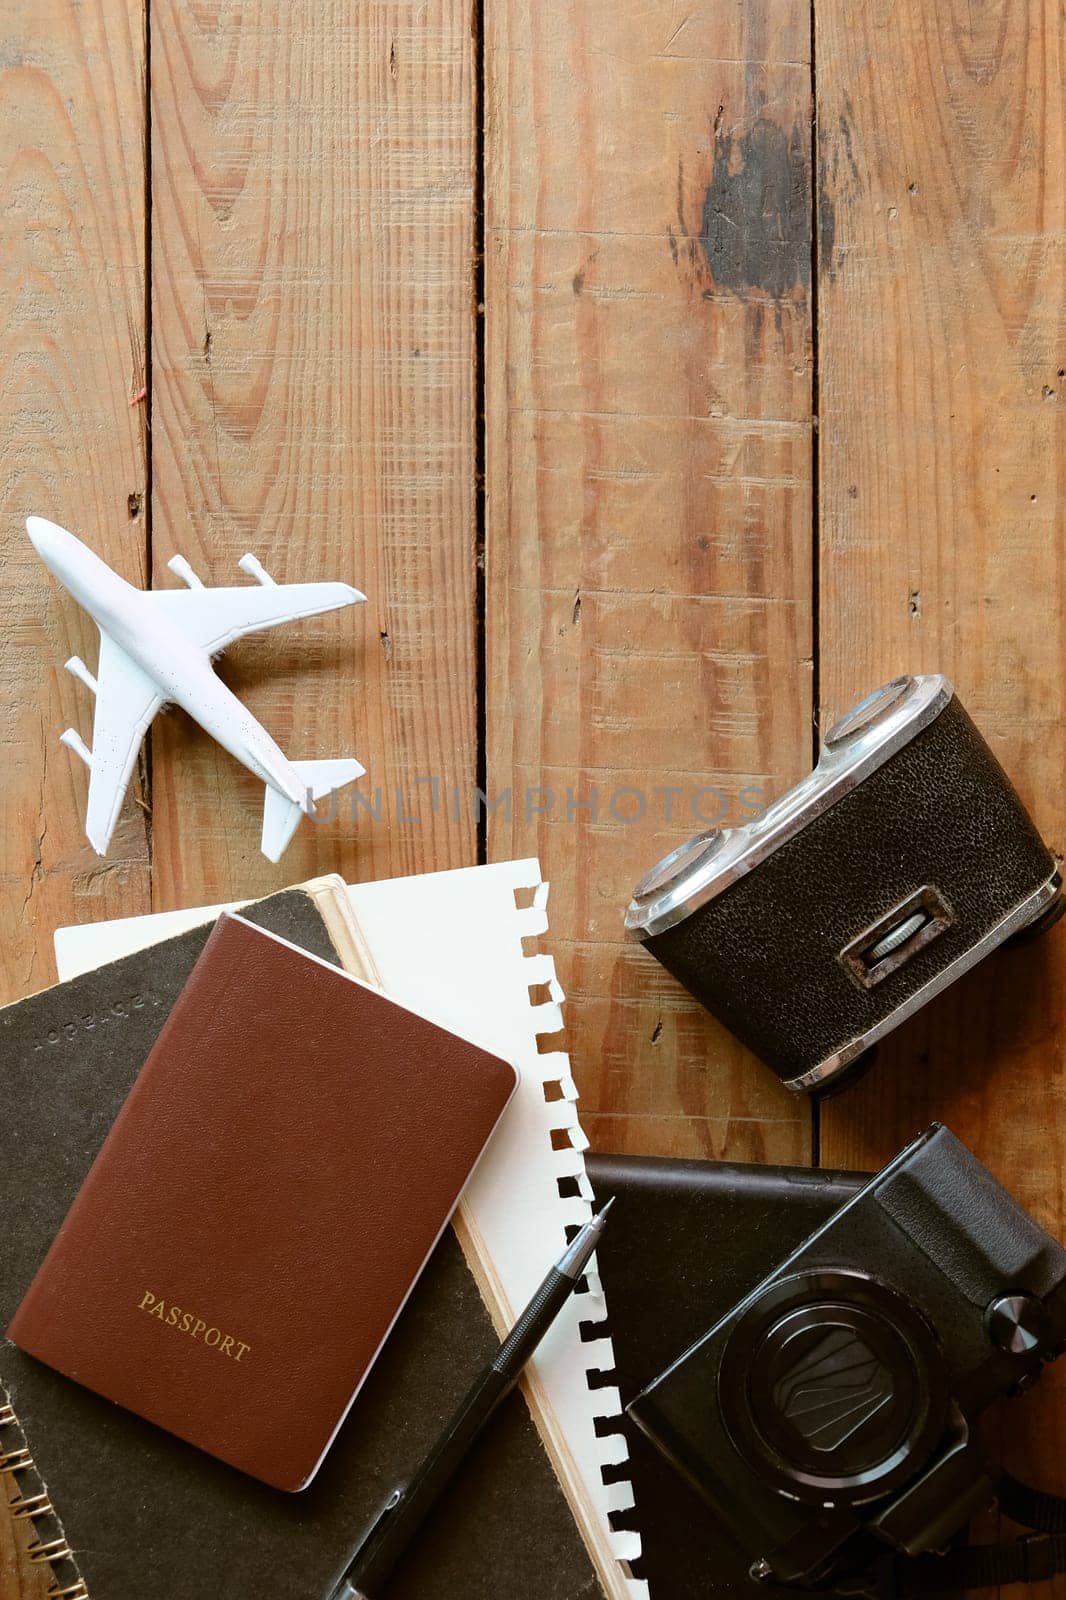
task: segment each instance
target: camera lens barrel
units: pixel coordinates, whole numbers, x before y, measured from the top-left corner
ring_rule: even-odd
[[[821,1505],[853,1505],[881,1497],[909,1475],[943,1432],[947,1393],[935,1338],[926,1322],[907,1299],[862,1273],[840,1271],[800,1275],[773,1282],[751,1305],[730,1334],[719,1372],[718,1401],[733,1444],[767,1481],[792,1498]]]

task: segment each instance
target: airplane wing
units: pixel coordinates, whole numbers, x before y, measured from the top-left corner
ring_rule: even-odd
[[[143,737],[162,702],[157,685],[101,630],[86,828],[88,839],[100,856],[106,852]]]
[[[290,621],[330,611],[366,599],[359,591],[346,584],[337,582],[317,582],[298,584],[254,584],[231,587],[152,590],[143,597],[158,608],[192,640],[212,655],[243,635],[277,626]]]

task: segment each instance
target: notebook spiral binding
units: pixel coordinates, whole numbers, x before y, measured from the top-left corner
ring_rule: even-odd
[[[0,1480],[3,1484],[8,1514],[15,1523],[33,1522],[35,1536],[24,1552],[29,1562],[36,1565],[47,1564],[51,1569],[51,1581],[46,1592],[49,1600],[90,1600],[90,1596],[45,1485],[38,1471],[12,1403],[0,1387]]]

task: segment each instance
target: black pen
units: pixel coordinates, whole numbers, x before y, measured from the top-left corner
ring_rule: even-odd
[[[379,1600],[388,1578],[426,1517],[502,1400],[513,1389],[525,1365],[575,1287],[599,1241],[612,1200],[579,1232],[549,1273],[487,1367],[474,1384],[429,1455],[408,1483],[395,1489],[349,1559],[343,1573],[329,1590],[326,1600]]]

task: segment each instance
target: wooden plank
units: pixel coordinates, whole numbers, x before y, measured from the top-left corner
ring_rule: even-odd
[[[810,100],[809,7],[787,0],[728,9],[707,2],[650,9],[636,0],[544,1],[501,0],[486,9],[487,586],[489,855],[537,852],[552,883],[552,945],[569,998],[568,1035],[592,1138],[618,1150],[808,1160],[808,1115],[650,960],[622,942],[621,915],[635,881],[657,857],[700,825],[692,816],[695,791],[717,785],[726,799],[701,798],[702,815],[736,820],[742,789],[768,799],[809,768],[811,672]],[[597,789],[599,815],[582,809]]]
[[[1064,81],[1060,14],[1050,0],[1021,10],[818,0],[817,37],[821,265],[819,296],[822,724],[862,692],[903,669],[947,672],[1060,856],[1066,849],[1062,732],[1066,717],[1064,484],[1066,464],[1063,296]],[[824,1112],[822,1154],[828,1164],[875,1167],[934,1116],[947,1121],[1047,1226],[1066,1238],[1066,1149],[1063,1145],[1066,935],[1061,925],[1044,942],[993,958],[893,1038],[873,1075]],[[1026,1405],[1008,1408],[1011,1465],[1061,1493],[1066,1490],[1066,1373],[1055,1370]]]
[[[209,582],[234,582],[237,558],[252,549],[278,579],[345,578],[368,594],[370,604],[242,642],[223,673],[294,759],[357,754],[369,770],[360,787],[371,806],[380,790],[381,820],[353,820],[347,794],[330,826],[303,825],[278,868],[259,855],[262,787],[178,715],[162,723],[153,747],[155,901],[159,907],[257,893],[326,869],[366,878],[472,860],[475,840],[469,805],[457,825],[415,780],[422,775],[472,790],[476,766],[473,325],[473,46],[467,5],[448,0],[428,12],[414,0],[375,0],[355,7],[333,0],[307,9],[264,0],[233,10],[152,0],[153,570],[156,583],[173,583],[164,562],[180,550]]]
[[[74,651],[95,664],[96,631],[49,578],[25,536],[24,519],[33,512],[72,527],[131,580],[144,577],[144,411],[128,403],[144,381],[144,59],[142,7],[133,0],[52,0],[33,7],[2,0],[0,8],[0,358],[0,486],[6,619],[0,634],[0,693],[4,794],[0,857],[0,998],[5,1002],[54,981],[50,933],[60,923],[148,909],[148,857],[144,807],[128,801],[106,863],[97,858],[84,838],[85,771],[56,740],[72,724],[91,741],[92,707],[86,692],[62,668]],[[48,1591],[48,1568],[25,1558],[33,1525],[11,1521],[5,1507],[16,1491],[15,1479],[0,1477],[0,1592],[6,1600],[42,1600]]]
[[[143,29],[137,4],[55,0],[30,12],[12,0],[0,8],[0,174],[5,200],[0,212],[0,514],[3,528],[6,619],[0,640],[0,715],[5,789],[0,851],[0,988],[6,1001],[54,979],[50,934],[55,924],[147,906],[147,854],[143,808],[128,802],[106,864],[98,860],[83,836],[86,771],[56,740],[66,726],[76,726],[91,743],[92,699],[62,668],[74,651],[95,665],[96,630],[52,581],[26,538],[23,521],[30,512],[50,517],[77,531],[129,578],[143,575],[144,411],[128,403],[143,381]]]

